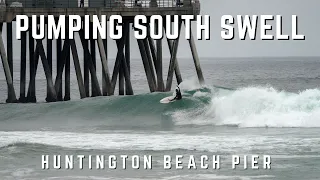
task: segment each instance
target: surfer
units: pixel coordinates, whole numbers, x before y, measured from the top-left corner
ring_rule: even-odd
[[[182,98],[181,92],[179,87],[177,84],[177,86],[174,93],[173,92],[172,96],[170,96],[166,97],[161,100],[160,99],[160,103],[165,104],[176,101],[177,100],[181,100]]]
[[[178,84],[175,90],[176,91],[175,95],[176,93],[174,100],[181,100],[182,98],[181,92],[179,87]]]

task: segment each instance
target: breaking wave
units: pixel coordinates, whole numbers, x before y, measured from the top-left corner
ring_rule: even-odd
[[[100,97],[67,102],[34,104],[7,104],[1,105],[0,113],[2,116],[0,122],[0,130],[26,130],[24,129],[36,130],[63,128],[70,130],[89,126],[93,129],[122,129],[139,128],[143,129],[152,128],[159,128],[159,124],[168,127],[189,125],[198,126],[206,125],[219,126],[234,126],[243,128],[248,127],[320,127],[320,89],[310,89],[295,93],[277,90],[271,87],[248,87],[236,89],[214,86],[209,86],[201,87],[192,80],[181,83],[181,88],[183,92],[183,100],[168,104],[162,104],[158,102],[163,98],[172,94],[170,93],[153,93],[121,97],[116,96],[110,97]]]

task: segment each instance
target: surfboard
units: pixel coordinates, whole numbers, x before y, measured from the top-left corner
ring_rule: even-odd
[[[174,101],[174,96],[170,96],[166,97],[161,100],[160,99],[160,103],[164,104],[174,102],[175,100]]]

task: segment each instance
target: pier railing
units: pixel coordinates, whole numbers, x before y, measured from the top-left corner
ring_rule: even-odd
[[[112,8],[116,7],[133,8],[138,8],[161,7],[182,7],[189,6],[193,3],[199,2],[199,0],[5,0],[5,7],[16,8],[78,8],[76,7],[83,8],[91,8],[89,7],[98,8]]]

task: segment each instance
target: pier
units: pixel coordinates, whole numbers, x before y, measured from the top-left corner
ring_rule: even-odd
[[[119,90],[118,95],[134,95],[134,84],[131,83],[130,60],[130,43],[137,43],[139,48],[140,53],[150,92],[162,92],[171,91],[173,78],[176,77],[178,84],[182,82],[182,78],[177,59],[177,54],[180,36],[175,40],[168,40],[163,42],[163,39],[157,40],[152,39],[148,32],[146,39],[137,39],[136,42],[130,42],[130,31],[132,31],[132,24],[136,15],[145,15],[148,17],[152,15],[196,15],[200,14],[200,2],[197,0],[168,0],[89,0],[85,1],[77,0],[8,0],[0,3],[0,53],[7,84],[7,103],[33,103],[37,102],[36,93],[36,77],[38,65],[42,64],[47,83],[46,102],[66,101],[70,100],[70,65],[72,57],[77,79],[80,98],[115,95],[115,87],[118,80]],[[68,38],[68,27],[66,30],[66,39],[34,39],[31,35],[31,19],[32,15],[46,15],[44,16],[52,15],[57,18],[61,15],[79,15],[84,18],[85,15],[105,15],[109,17],[112,15],[121,15],[123,19],[122,25],[123,34],[121,39],[116,40],[117,54],[114,66],[112,72],[109,72],[107,40],[102,38],[98,35],[98,39],[93,39],[91,34],[89,39],[85,39],[84,33],[84,29],[79,30],[79,41]],[[29,18],[29,30],[26,32],[22,32],[20,41],[22,47],[13,47],[12,28],[12,23],[16,21],[16,15],[27,15]],[[13,58],[14,48],[21,48],[20,71],[20,89],[19,98],[16,92],[16,88],[13,83]],[[198,78],[200,84],[204,84],[204,80],[194,39],[191,30],[191,38],[188,40]],[[168,43],[170,55],[170,62],[168,70],[164,72],[162,59],[163,53],[162,51],[163,43]],[[99,84],[96,69],[96,62],[101,60],[102,70],[102,84]],[[52,62],[57,64],[57,74],[52,74]],[[29,65],[29,83],[26,82],[26,66]],[[179,25],[178,30],[180,35],[181,28],[184,24],[183,20],[179,18]],[[83,64],[80,64],[79,53],[83,53]],[[57,53],[55,63],[53,58],[53,48]],[[2,31],[4,22],[6,25],[6,35]],[[5,35],[7,39],[6,49],[3,39]],[[163,73],[167,73],[166,82],[163,77]],[[79,52],[77,47],[82,47],[82,52]],[[53,41],[56,41],[56,47],[53,47]],[[43,41],[47,40],[45,48]],[[147,25],[149,33],[151,27]],[[69,20],[66,19],[66,28]],[[96,57],[97,50],[100,56]],[[90,22],[90,30],[92,27],[92,22]],[[64,84],[64,92],[61,90]],[[29,55],[27,58],[27,51],[29,51]],[[63,83],[63,72],[65,76]],[[80,70],[83,65],[83,71]]]

